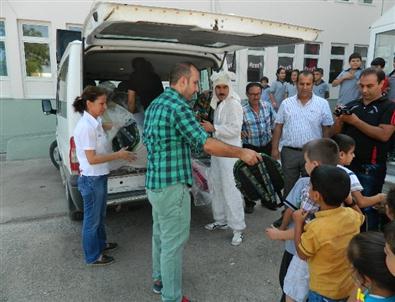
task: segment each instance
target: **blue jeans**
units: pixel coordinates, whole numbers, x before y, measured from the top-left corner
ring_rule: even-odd
[[[189,236],[190,227],[191,209],[191,201],[188,187],[183,184],[175,184],[162,189],[152,190],[147,190],[149,200],[152,206],[153,225],[152,246],[153,270],[153,279],[162,281],[163,286],[162,291],[162,301],[169,302],[179,302],[182,298],[182,262],[183,248]]]
[[[106,235],[104,223],[106,214],[107,192],[107,183],[108,175],[103,175],[101,176],[80,176],[78,180],[78,188],[81,193],[84,203],[84,215],[82,231],[82,241],[86,264],[92,263],[99,259],[106,244]]]
[[[379,163],[377,164],[362,164],[360,169],[358,169],[355,173],[363,187],[362,195],[366,196],[373,196],[381,192],[385,181],[386,171],[386,163]],[[380,216],[377,210],[371,207],[362,209],[365,216],[365,221],[361,229],[363,231],[378,231],[380,223]]]
[[[347,300],[347,298],[343,299],[340,299],[336,300],[325,297],[315,292],[311,291],[309,291],[308,298],[308,302],[346,302]]]

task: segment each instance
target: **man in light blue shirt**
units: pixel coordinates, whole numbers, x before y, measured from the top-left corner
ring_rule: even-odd
[[[358,85],[359,78],[362,71],[361,67],[362,61],[361,55],[358,53],[352,53],[349,58],[349,62],[350,68],[342,71],[332,83],[332,87],[336,87],[340,85],[339,95],[338,100],[338,104],[344,105],[354,100],[359,99],[361,95]]]

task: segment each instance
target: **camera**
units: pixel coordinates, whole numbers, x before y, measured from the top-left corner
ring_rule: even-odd
[[[344,114],[346,115],[350,115],[352,114],[351,110],[347,108],[344,106],[337,106],[334,111],[335,112],[333,112],[335,116],[339,116]]]

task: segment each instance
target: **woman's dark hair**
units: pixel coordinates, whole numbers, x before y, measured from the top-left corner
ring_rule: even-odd
[[[347,254],[349,260],[358,273],[362,276],[369,277],[379,288],[394,292],[395,286],[395,277],[391,274],[386,265],[385,259],[386,257],[384,250],[385,242],[383,234],[378,232],[364,232],[366,233],[361,233],[353,237],[349,244]]]
[[[106,95],[107,93],[105,89],[101,87],[91,86],[87,86],[83,91],[81,95],[82,96],[77,97],[73,103],[74,110],[82,114],[87,108],[87,101],[93,102],[99,97],[103,95]]]
[[[347,135],[343,134],[337,134],[331,137],[332,141],[333,140],[337,143],[340,152],[344,152],[346,153],[350,151],[353,147],[355,147],[356,142],[355,141],[353,138]]]
[[[326,205],[337,207],[341,206],[342,202],[346,199],[350,192],[350,178],[348,174],[342,169],[337,167],[326,165],[322,165],[315,167],[311,174],[311,183],[313,191],[318,191],[321,195],[323,200]]]
[[[395,221],[392,221],[385,226],[384,231],[384,235],[386,243],[388,244],[392,252],[395,254]],[[395,189],[391,192],[395,193]]]
[[[276,76],[278,81],[279,79],[279,75],[282,70],[284,70],[286,73],[286,69],[283,67],[279,67],[276,72]]]

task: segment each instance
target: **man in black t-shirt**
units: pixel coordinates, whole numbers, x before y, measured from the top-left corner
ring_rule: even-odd
[[[128,84],[128,110],[133,113],[139,112],[136,102],[138,96],[141,105],[145,111],[150,103],[158,96],[164,91],[162,83],[160,77],[154,71],[151,63],[143,58],[142,57],[138,57],[132,60],[132,66],[134,71],[131,75]]]
[[[381,193],[386,174],[386,162],[392,134],[395,132],[395,104],[382,95],[381,91],[384,81],[385,75],[383,71],[373,68],[367,68],[361,74],[359,83],[359,87],[363,98],[348,103],[346,107],[351,111],[351,115],[343,114],[336,118],[335,127],[335,132],[341,132],[350,136],[356,141],[355,152],[355,157],[350,166],[350,168],[358,177],[363,187],[362,195],[371,196]],[[376,209],[369,207],[363,210],[366,216],[366,230],[377,230],[379,225],[379,216]]]

